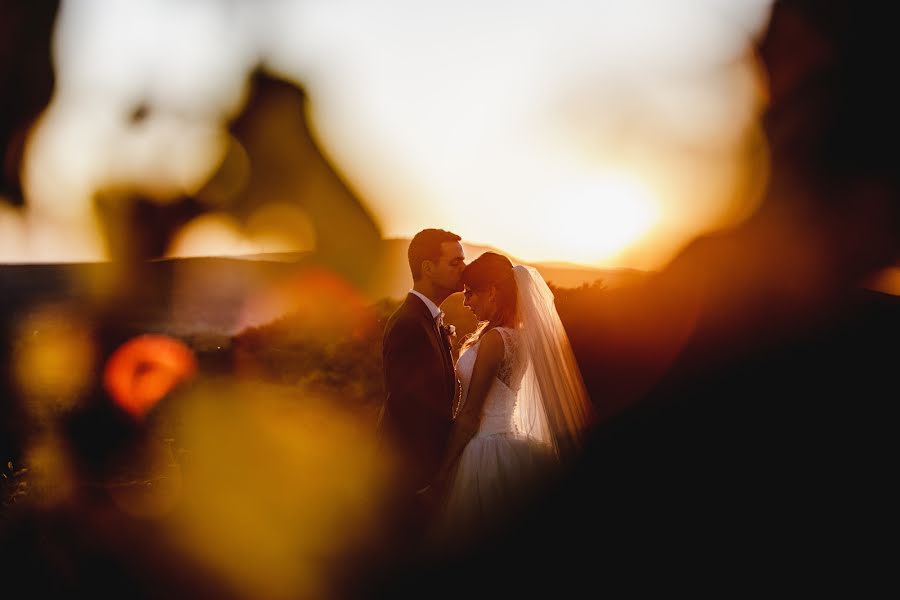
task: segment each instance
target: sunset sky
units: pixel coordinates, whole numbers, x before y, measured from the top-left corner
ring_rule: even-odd
[[[140,0],[63,0],[55,36],[56,95],[31,139],[25,172],[27,212],[16,216],[0,205],[0,229],[11,234],[0,245],[0,260],[13,262],[103,259],[104,250],[89,212],[93,193],[115,181],[137,186],[161,200],[194,190],[215,167],[223,151],[225,120],[239,111],[246,92],[246,77],[257,62],[304,87],[311,99],[310,118],[319,145],[377,219],[385,237],[406,237],[432,225],[455,231],[470,243],[492,245],[528,261],[568,261],[607,267],[657,268],[696,233],[737,221],[751,211],[761,169],[746,153],[763,103],[765,84],[752,57],[752,42],[766,25],[771,0],[507,1],[426,2],[410,0]],[[214,243],[181,241],[196,253],[229,254],[266,250],[237,228],[210,236]],[[140,129],[126,126],[136,103],[150,99],[155,110]]]

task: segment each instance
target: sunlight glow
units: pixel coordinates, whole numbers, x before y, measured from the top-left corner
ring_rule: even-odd
[[[648,189],[637,180],[624,175],[605,173],[592,178],[574,182],[565,186],[546,199],[544,203],[555,208],[548,214],[546,242],[548,252],[556,251],[574,261],[593,262],[608,262],[624,249],[648,233],[658,218],[658,204],[653,198]]]
[[[315,230],[307,214],[299,207],[284,203],[272,202],[258,209],[250,215],[245,226],[236,219],[225,213],[210,213],[195,218],[178,231],[167,253],[167,257],[226,256],[251,255],[265,253],[298,252],[310,251],[315,248]]]
[[[258,252],[257,247],[243,233],[240,225],[237,220],[225,214],[211,213],[194,219],[180,229],[167,252],[167,257],[215,256],[225,254],[250,254]],[[222,253],[224,248],[231,251]]]
[[[657,267],[690,236],[718,221],[738,180],[722,181],[722,164],[733,163],[758,101],[750,59],[751,43],[765,25],[772,0],[656,0],[597,2],[536,0],[528,3],[466,2],[442,5],[404,0],[300,0],[173,3],[169,1],[64,0],[53,45],[57,79],[52,109],[34,138],[26,167],[26,207],[17,218],[0,212],[0,227],[22,243],[0,245],[0,260],[60,260],[76,254],[84,259],[104,258],[104,246],[90,217],[92,197],[106,185],[130,186],[157,201],[197,192],[227,148],[226,123],[247,96],[247,75],[259,65],[302,87],[310,101],[305,118],[318,146],[377,221],[385,238],[409,237],[424,227],[441,227],[526,259],[604,262],[604,266]],[[282,244],[220,225],[217,244],[181,241],[194,254],[236,255]],[[622,184],[593,180],[610,158],[665,192],[649,201],[644,192],[619,190]],[[67,240],[68,255],[58,249],[59,229],[44,222],[62,217],[87,232]],[[32,208],[40,208],[38,224],[55,235],[37,236],[29,228]],[[562,163],[566,176],[553,172]]]

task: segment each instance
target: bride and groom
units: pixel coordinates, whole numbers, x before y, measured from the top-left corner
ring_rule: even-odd
[[[414,236],[407,251],[414,287],[386,324],[383,342],[383,357],[386,398],[380,425],[381,434],[401,459],[395,490],[400,521],[394,531],[418,549],[423,541],[431,547],[449,549],[499,531],[525,504],[534,490],[577,452],[592,410],[578,367],[554,304],[552,292],[534,267],[513,266],[507,257],[488,251],[467,266],[459,235],[439,229],[425,229]],[[460,291],[479,322],[477,329],[464,340],[455,365],[450,328],[444,324],[440,305],[450,295]]]

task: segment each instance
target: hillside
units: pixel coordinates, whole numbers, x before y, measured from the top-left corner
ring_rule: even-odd
[[[257,326],[280,316],[277,305],[264,313],[251,314],[246,310],[249,303],[269,293],[302,280],[302,274],[314,265],[308,253],[285,253],[234,257],[209,257],[157,260],[146,263],[138,281],[123,299],[111,293],[109,287],[116,278],[116,265],[112,263],[7,264],[0,265],[0,307],[7,325],[28,310],[42,303],[64,301],[89,310],[105,309],[108,303],[118,303],[116,315],[128,329],[161,331],[184,336],[201,334],[232,335],[249,326]],[[366,302],[375,302],[384,298],[401,299],[411,286],[406,254],[409,241],[405,239],[383,240],[375,274],[367,288],[358,290]],[[614,288],[639,278],[643,272],[628,269],[612,270],[586,268],[576,265],[545,265],[533,264],[555,287],[572,288],[602,280],[605,286]],[[465,251],[470,261],[491,247],[466,244]]]

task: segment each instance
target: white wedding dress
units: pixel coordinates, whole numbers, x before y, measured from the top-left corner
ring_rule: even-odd
[[[497,327],[504,344],[504,354],[497,374],[485,399],[479,429],[462,451],[446,500],[438,515],[434,532],[440,545],[449,546],[498,530],[523,507],[543,478],[551,474],[558,463],[552,447],[522,433],[516,423],[517,398],[529,362],[519,329]],[[464,351],[457,361],[457,372],[462,385],[462,404],[466,398],[480,344],[480,341]]]

